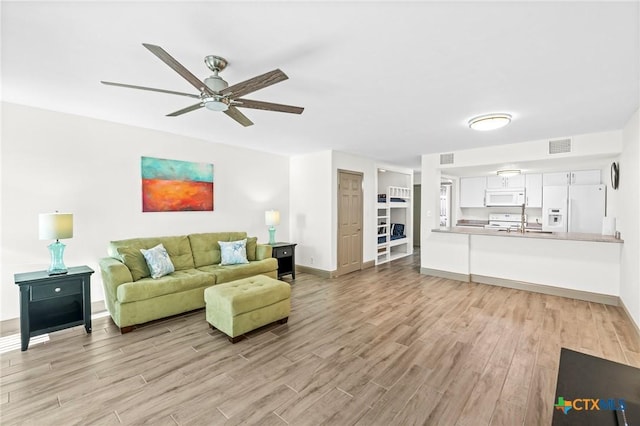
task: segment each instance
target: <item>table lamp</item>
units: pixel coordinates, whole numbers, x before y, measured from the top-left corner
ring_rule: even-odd
[[[73,215],[66,213],[47,213],[39,215],[39,240],[55,239],[56,241],[52,243],[48,246],[51,258],[51,264],[48,270],[49,275],[56,275],[65,274],[68,272],[63,260],[63,256],[65,245],[58,240],[62,239],[73,238]]]
[[[280,215],[279,211],[275,210],[269,210],[265,212],[265,223],[269,228],[269,244],[276,244],[275,237],[275,225],[279,225],[280,221]]]

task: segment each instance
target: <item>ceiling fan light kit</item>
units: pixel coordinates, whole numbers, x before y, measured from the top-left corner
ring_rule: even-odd
[[[225,99],[222,99],[214,97],[203,98],[203,103],[206,108],[213,111],[227,111],[229,107],[228,103],[225,103]]]
[[[211,55],[205,57],[204,62],[213,74],[202,81],[188,70],[167,52],[159,46],[142,43],[146,48],[186,80],[199,91],[199,95],[168,90],[126,84],[101,81],[105,85],[116,86],[165,93],[194,98],[199,98],[200,102],[166,115],[173,117],[203,108],[224,113],[245,127],[254,124],[243,114],[236,107],[301,114],[305,108],[240,98],[245,95],[287,79],[286,74],[279,69],[274,70],[234,85],[230,86],[218,73],[225,69],[228,64],[227,60],[219,56]]]
[[[512,116],[506,113],[493,113],[478,116],[470,119],[468,122],[469,127],[474,130],[481,131],[486,131],[498,129],[503,127],[507,125],[511,122]]]

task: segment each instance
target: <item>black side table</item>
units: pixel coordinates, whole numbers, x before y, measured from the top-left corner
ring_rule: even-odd
[[[296,243],[278,242],[274,244],[270,244],[273,248],[272,257],[277,259],[278,263],[278,279],[285,275],[291,274],[293,279],[295,279],[295,249]]]
[[[91,310],[90,277],[95,271],[86,266],[70,267],[67,274],[49,276],[47,271],[42,271],[14,274],[14,280],[16,285],[20,286],[20,312],[21,350],[25,351],[28,347],[30,338],[39,335],[79,325],[84,325],[86,332],[91,334]]]

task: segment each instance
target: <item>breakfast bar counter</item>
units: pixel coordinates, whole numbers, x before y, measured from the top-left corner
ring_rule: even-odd
[[[622,239],[618,239],[613,236],[588,233],[558,232],[544,232],[539,228],[525,228],[525,234],[518,231],[508,231],[488,229],[477,226],[457,226],[453,227],[447,227],[435,228],[430,231],[434,232],[451,233],[492,236],[505,237],[534,238],[574,241],[602,242],[609,243],[624,243]]]
[[[436,228],[422,236],[421,253],[421,273],[460,281],[489,284],[615,305],[619,304],[621,254],[624,240],[598,234],[542,232],[540,227],[521,233],[516,230],[511,232],[468,226],[456,226],[444,228]]]

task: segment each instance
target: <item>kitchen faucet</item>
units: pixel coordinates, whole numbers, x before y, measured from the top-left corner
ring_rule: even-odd
[[[525,203],[524,203],[520,206],[522,207],[521,212],[520,228],[519,229],[520,233],[525,233]]]

